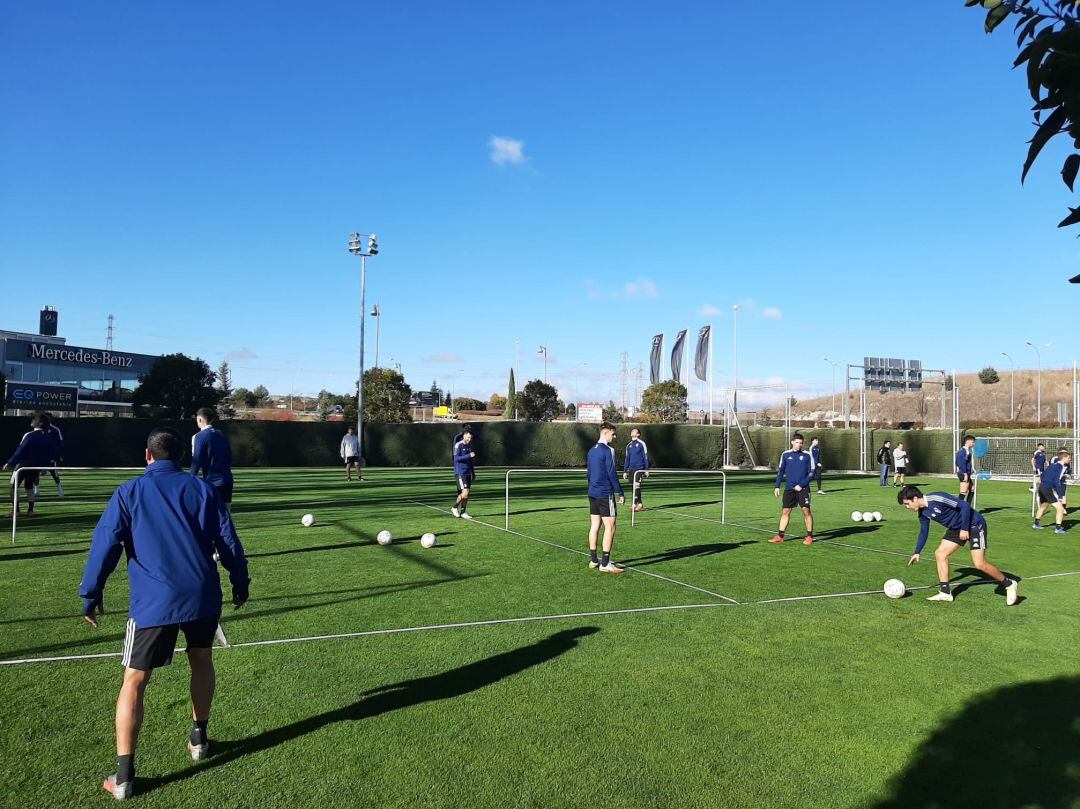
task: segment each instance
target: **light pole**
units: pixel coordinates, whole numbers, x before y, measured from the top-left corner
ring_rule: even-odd
[[[538,349],[537,353],[543,355],[544,359],[544,379],[545,385],[547,382],[548,358],[548,348],[542,344]]]
[[[1037,401],[1036,424],[1041,423],[1041,353],[1036,345],[1031,340],[1025,341],[1026,345],[1032,348],[1036,352],[1038,365],[1037,380]]]
[[[737,327],[738,323],[737,316],[738,311],[741,307],[740,303],[733,306],[733,369],[734,380],[733,389],[733,413],[737,414],[738,371],[738,331]]]
[[[381,312],[380,305],[377,301],[373,308],[371,314],[376,320],[376,350],[374,367],[379,367],[379,350],[380,342],[381,320]]]
[[[1015,364],[1012,357],[1007,352],[1001,352],[1001,355],[1007,358],[1010,362],[1011,367],[1010,382],[1010,420],[1015,419],[1015,401],[1014,397],[1015,387]]]
[[[836,369],[840,363],[831,361],[828,357],[822,359],[827,363],[831,365],[832,369],[832,392],[830,416],[830,423],[835,416],[835,406],[836,386],[835,375]]]
[[[349,252],[361,258],[360,346],[359,357],[359,375],[357,389],[358,412],[357,417],[357,435],[361,465],[363,464],[363,390],[366,307],[366,257],[378,255],[379,249],[375,233],[363,234],[356,232],[349,235],[348,248]],[[362,241],[364,237],[368,238],[366,248]]]
[[[452,375],[451,389],[450,393],[451,399],[452,411],[455,415],[457,411],[456,376],[460,373],[464,373],[464,369],[457,369]]]

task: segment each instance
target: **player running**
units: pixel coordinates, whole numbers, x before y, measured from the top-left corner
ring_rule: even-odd
[[[647,446],[640,438],[640,431],[636,427],[631,429],[631,439],[626,448],[625,454],[623,479],[631,481],[633,494],[631,510],[639,511],[643,510],[642,493],[642,478],[649,476],[649,470],[650,466]],[[639,471],[644,471],[641,477],[634,474]]]
[[[796,433],[792,437],[790,450],[782,453],[778,466],[774,494],[775,498],[781,496],[781,483],[786,481],[782,503],[782,510],[777,534],[768,541],[772,543],[782,543],[792,510],[798,505],[802,510],[807,531],[803,544],[810,546],[813,542],[813,516],[811,510],[811,499],[809,487],[814,475],[814,462],[810,454],[802,450],[804,439],[801,434]]]
[[[974,493],[973,480],[974,476],[973,461],[973,450],[975,439],[971,436],[965,436],[960,449],[955,456],[955,471],[960,484],[960,497],[966,500],[970,505],[973,501]]]
[[[605,422],[600,427],[599,441],[587,454],[588,493],[590,512],[589,549],[590,555],[589,568],[619,575],[624,570],[610,561],[610,557],[616,530],[617,509],[615,497],[617,492],[619,505],[626,501],[616,471],[614,450],[611,445],[616,436],[616,429],[612,424]],[[602,557],[598,559],[597,548],[599,530],[601,523],[604,527],[602,546]]]
[[[1065,514],[1065,498],[1067,485],[1066,481],[1067,467],[1071,460],[1071,454],[1066,450],[1062,450],[1057,455],[1055,459],[1042,473],[1039,479],[1038,498],[1039,505],[1034,518],[1032,529],[1043,529],[1039,522],[1050,506],[1054,506],[1055,514],[1055,534],[1064,534],[1063,521]]]
[[[822,450],[819,438],[815,436],[811,439],[810,452],[811,457],[814,463],[814,475],[813,479],[816,484],[816,493],[820,495],[828,494],[822,490],[822,481],[823,469],[821,461],[821,457]]]
[[[1042,474],[1045,470],[1047,462],[1046,458],[1045,445],[1040,442],[1037,446],[1031,461],[1033,477],[1033,484],[1029,491],[1037,492],[1041,482],[1041,478]]]
[[[464,431],[454,446],[454,471],[457,487],[457,496],[451,510],[453,516],[470,520],[474,519],[467,512],[467,507],[472,485],[475,479],[475,465],[476,453],[472,446],[473,434],[469,431]]]
[[[197,410],[196,422],[200,430],[192,439],[192,457],[191,474],[197,478],[202,470],[204,479],[217,490],[222,502],[229,508],[233,497],[232,455],[229,440],[225,434],[213,426],[217,420],[217,412],[212,408],[204,407]]]
[[[897,497],[899,504],[917,513],[920,521],[920,531],[914,554],[910,558],[908,564],[913,565],[920,561],[920,555],[928,539],[931,519],[947,529],[935,554],[940,591],[926,600],[949,602],[954,600],[949,579],[949,557],[964,544],[968,542],[972,561],[977,569],[1005,586],[1007,606],[1017,604],[1018,582],[1002,573],[996,566],[986,560],[987,526],[986,519],[963,498],[941,492],[924,495],[918,487],[910,485],[902,488]]]
[[[347,429],[347,433],[342,439],[339,451],[340,456],[345,463],[346,469],[347,481],[351,481],[351,473],[353,468],[356,469],[358,481],[362,481],[362,476],[360,460],[360,444],[358,435],[356,433],[356,428],[350,425]]]
[[[48,467],[52,465],[53,451],[53,443],[45,430],[45,418],[40,414],[36,414],[31,420],[32,430],[24,435],[18,447],[3,467],[3,471],[17,470],[23,467]],[[36,497],[41,473],[37,470],[29,469],[19,474],[19,481],[26,491],[27,512],[25,516],[32,518],[35,514]],[[14,481],[10,487],[12,510],[5,515],[12,519],[15,515],[15,486]]]

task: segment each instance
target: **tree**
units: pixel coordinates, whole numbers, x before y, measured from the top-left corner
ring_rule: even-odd
[[[327,421],[330,415],[335,412],[338,407],[341,407],[343,411],[347,410],[350,397],[334,394],[324,389],[319,391],[316,401],[316,412],[317,418],[321,421]],[[356,409],[354,400],[352,411],[354,416]]]
[[[364,373],[364,422],[369,423],[391,423],[412,422],[409,408],[409,402],[412,392],[401,373],[393,369],[381,368],[372,368]]]
[[[457,397],[455,405],[457,410],[475,410],[484,411],[487,409],[485,403],[480,400],[467,397],[461,397]]]
[[[569,403],[566,407],[565,411],[568,417],[573,420],[576,420],[576,407],[574,403]]]
[[[1000,377],[996,369],[990,366],[987,366],[978,372],[978,378],[981,383],[987,385],[996,383],[1000,381]]]
[[[497,394],[492,394],[489,400],[489,409],[496,410],[501,410],[505,412],[507,404],[507,397]]]
[[[133,403],[137,413],[155,418],[187,419],[193,417],[199,407],[217,405],[221,397],[220,391],[214,387],[216,375],[203,360],[178,353],[159,357],[147,373],[139,377],[139,384],[133,394]]]
[[[264,385],[260,385],[251,391],[253,402],[248,406],[253,407],[263,407],[269,404],[270,395],[268,390]]]
[[[558,414],[558,395],[555,387],[540,380],[532,380],[526,384],[520,396],[516,397],[519,409],[527,421],[540,422],[552,421]]]
[[[983,27],[988,35],[1011,14],[1018,17],[1013,31],[1019,31],[1017,42],[1019,52],[1013,67],[1025,65],[1029,92],[1034,103],[1033,114],[1036,131],[1031,141],[1021,174],[1022,184],[1034,162],[1047,143],[1059,134],[1067,133],[1072,140],[1073,151],[1065,158],[1061,172],[1064,183],[1072,192],[1080,165],[1080,103],[1080,63],[1077,58],[1080,48],[1080,6],[1070,0],[964,0],[967,6],[979,5],[988,10]],[[1069,208],[1070,212],[1057,226],[1064,227],[1080,223],[1080,207]],[[1071,281],[1080,282],[1079,275]]]
[[[224,418],[229,419],[234,418],[236,414],[232,399],[234,392],[232,386],[231,370],[228,362],[223,360],[216,373],[217,377],[217,389],[221,396],[218,410],[220,415]]]
[[[514,369],[511,367],[509,379],[507,399],[504,414],[504,418],[516,419],[521,406],[518,400],[515,382]]]
[[[603,408],[602,415],[603,419],[608,422],[614,424],[621,423],[624,419],[618,407],[614,402],[609,400],[608,405]]]
[[[239,387],[234,390],[232,398],[234,405],[246,407],[252,407],[252,405],[247,402],[254,401],[254,395],[250,389],[243,387]]]
[[[642,411],[649,417],[649,421],[670,422],[687,422],[687,388],[676,380],[666,380],[653,385],[645,389],[642,396]]]

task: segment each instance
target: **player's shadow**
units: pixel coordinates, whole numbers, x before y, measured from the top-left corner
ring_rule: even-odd
[[[952,592],[955,598],[974,586],[992,587],[999,594],[1004,594],[1004,590],[1002,585],[989,579],[986,574],[974,567],[966,566],[954,568],[954,574],[949,581],[953,583]],[[1022,581],[1021,577],[1008,571],[1001,571],[1010,578],[1016,581]],[[1018,604],[1026,599],[1021,595],[1017,600]]]
[[[8,554],[0,554],[0,562],[35,559],[72,555],[85,555],[88,551],[87,547],[79,547],[79,548],[60,550],[32,551]]]
[[[1080,796],[1080,747],[1076,722],[1080,712],[1080,677],[1071,676],[1008,686],[973,696],[960,711],[933,732],[913,754],[904,770],[893,776],[888,785],[888,796],[870,805],[866,809],[928,809],[945,805],[953,809],[981,809],[992,806],[1022,806],[1056,809],[1076,806]]]
[[[677,548],[633,559],[620,560],[620,563],[628,567],[641,567],[688,558],[710,556],[739,548],[748,545],[759,544],[755,541],[745,540],[740,542],[730,543],[708,543]]]
[[[325,551],[352,549],[362,548],[378,544],[376,540],[367,536],[360,541],[345,542],[326,545],[300,547],[281,550],[246,554],[246,558],[260,558]],[[418,542],[422,538],[418,535],[409,537],[395,538],[395,544]],[[352,533],[357,536],[363,536],[363,532],[350,528],[345,528],[346,533]],[[440,533],[440,537],[457,533],[454,531],[445,531]],[[452,547],[452,545],[445,545],[442,547]]]
[[[999,511],[1006,510],[1007,507],[1003,506],[996,506],[998,507],[982,508],[977,509],[979,512],[984,515],[993,513]]]
[[[882,527],[878,524],[871,525],[851,525],[814,532],[815,538],[826,539],[840,539],[876,531]]]
[[[435,675],[407,680],[370,689],[361,693],[360,699],[349,705],[313,716],[239,740],[213,742],[211,759],[206,762],[160,778],[139,779],[138,792],[144,794],[171,783],[178,782],[249,755],[262,752],[297,739],[332,724],[365,720],[424,703],[452,699],[476,691],[559,657],[577,646],[582,638],[600,632],[599,628],[590,626],[561,631],[535,643],[464,665]]]

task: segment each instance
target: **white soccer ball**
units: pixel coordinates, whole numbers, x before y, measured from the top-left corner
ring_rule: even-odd
[[[873,513],[869,512],[863,512],[861,516],[863,522],[871,522],[875,519]]]
[[[377,536],[377,543],[384,546],[391,544],[395,539],[394,534],[387,530],[381,530]]]
[[[304,527],[310,527],[316,524],[316,517],[312,514],[309,513],[302,516],[301,522]]]
[[[881,512],[874,511],[872,516],[875,522],[878,522],[883,520],[883,516]]]
[[[851,519],[855,522],[859,522],[863,520],[863,514],[857,511],[851,512]]]
[[[433,548],[437,543],[437,538],[435,534],[429,532],[422,535],[420,542],[423,548]]]
[[[903,597],[906,593],[906,587],[901,580],[894,578],[886,581],[883,588],[885,595],[892,599],[898,599]]]

